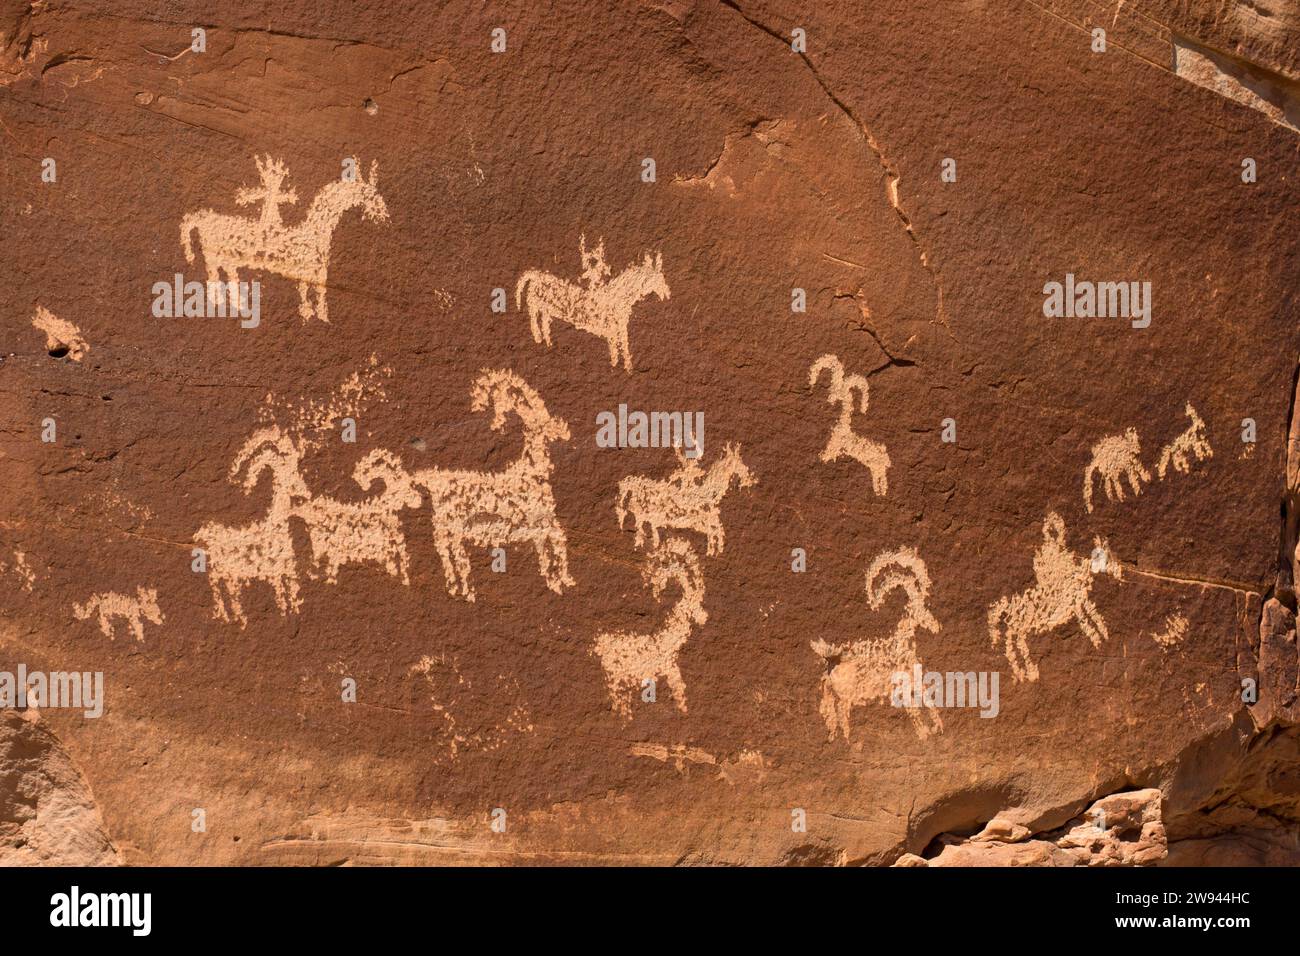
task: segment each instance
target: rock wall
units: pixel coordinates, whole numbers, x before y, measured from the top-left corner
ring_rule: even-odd
[[[0,1],[0,514],[0,704],[6,672],[103,674],[102,713],[30,698],[0,766],[6,855],[33,820],[54,837],[22,862],[241,863],[1296,864],[1296,462],[1298,17],[1281,1],[905,0],[807,5],[754,1],[525,5],[505,13],[474,4],[149,4]],[[39,774],[19,751],[33,734],[62,770]]]

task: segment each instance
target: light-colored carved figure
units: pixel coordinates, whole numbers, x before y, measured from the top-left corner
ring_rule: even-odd
[[[1123,579],[1121,565],[1111,554],[1104,539],[1095,536],[1092,556],[1076,556],[1066,546],[1064,522],[1056,513],[1048,513],[1043,526],[1043,541],[1032,560],[1036,583],[1021,593],[999,599],[988,611],[989,633],[994,646],[1005,639],[1005,652],[1016,680],[1036,681],[1040,672],[1029,656],[1028,637],[1053,631],[1073,620],[1096,648],[1108,637],[1107,626],[1090,597],[1093,578],[1103,572],[1119,580]]]
[[[326,295],[332,235],[344,213],[359,206],[366,220],[384,224],[389,218],[387,207],[377,188],[377,162],[372,162],[368,181],[358,170],[353,180],[338,179],[321,188],[300,223],[282,225],[278,205],[296,202],[296,192],[280,190],[287,173],[283,164],[268,157],[256,162],[262,181],[261,189],[241,188],[236,201],[242,205],[262,201],[261,218],[253,219],[227,215],[206,209],[184,216],[181,222],[181,241],[188,263],[195,262],[191,238],[196,232],[207,269],[209,299],[214,303],[221,282],[225,282],[231,310],[239,308],[239,269],[269,272],[298,282],[300,316],[306,321],[314,316],[328,322]]]
[[[1177,472],[1185,474],[1189,473],[1193,461],[1201,461],[1212,457],[1213,451],[1208,439],[1206,425],[1189,402],[1185,406],[1185,413],[1191,420],[1191,425],[1163,449],[1157,462],[1157,472],[1160,478],[1164,480],[1168,468],[1171,463]]]
[[[0,561],[0,574],[13,574],[19,580],[21,589],[30,593],[35,582],[35,573],[26,560],[26,556],[23,551],[15,549],[13,553],[13,564]]]
[[[494,415],[490,426],[497,431],[504,426],[507,413],[515,413],[523,424],[523,446],[520,456],[500,472],[458,471],[433,468],[410,473],[411,483],[427,492],[431,501],[434,544],[441,561],[449,593],[474,601],[466,543],[492,548],[525,541],[535,547],[542,576],[550,589],[558,593],[575,583],[568,571],[566,536],[556,517],[556,507],[550,480],[553,468],[548,449],[551,443],[570,439],[568,423],[550,414],[538,393],[513,371],[484,370],[472,389],[472,408],[479,412],[491,406]]]
[[[610,268],[605,264],[603,239],[594,252],[587,252],[584,237],[580,237],[580,248],[583,264],[583,282],[576,284],[541,270],[527,270],[519,278],[516,288],[516,308],[527,309],[534,342],[551,347],[551,322],[557,319],[604,339],[608,346],[611,366],[617,367],[621,358],[625,371],[631,372],[631,358],[628,327],[632,310],[639,301],[652,294],[666,301],[670,296],[670,290],[663,271],[662,254],[645,253],[642,262],[631,265],[616,277],[609,278]]]
[[[137,587],[135,598],[116,592],[104,592],[93,595],[83,604],[74,604],[73,609],[77,620],[85,620],[96,614],[101,632],[111,640],[115,639],[114,628],[114,618],[122,619],[138,642],[144,642],[144,625],[146,621],[160,626],[165,618],[158,605],[156,589]]]
[[[80,362],[90,348],[80,331],[74,324],[58,317],[42,306],[37,306],[31,324],[46,335],[46,347],[53,355],[61,351],[74,361]]]
[[[1151,476],[1141,463],[1139,437],[1136,429],[1129,427],[1123,434],[1108,436],[1097,442],[1092,449],[1090,462],[1085,471],[1083,482],[1083,495],[1087,511],[1093,512],[1092,494],[1094,477],[1100,474],[1107,498],[1112,501],[1123,501],[1125,497],[1122,480],[1127,479],[1134,495],[1141,495],[1142,483],[1151,481]]]
[[[625,718],[631,719],[630,697],[640,693],[645,680],[663,678],[679,711],[687,712],[686,690],[678,662],[680,651],[694,628],[707,623],[707,612],[703,609],[704,585],[695,549],[684,538],[671,537],[648,554],[643,574],[656,600],[661,600],[666,588],[675,583],[681,594],[660,627],[651,633],[620,631],[602,633],[596,639],[594,649],[604,671],[613,709]]]
[[[891,591],[900,590],[907,599],[902,616],[889,637],[865,639],[835,646],[821,639],[811,641],[812,651],[827,661],[828,670],[822,679],[822,695],[819,709],[827,725],[831,741],[840,735],[849,740],[851,708],[874,702],[889,702],[894,686],[894,675],[900,673],[911,675],[920,663],[915,637],[920,629],[937,635],[941,627],[928,608],[931,582],[924,562],[913,548],[904,547],[877,555],[866,572],[865,591],[870,607],[877,611]],[[929,717],[923,717],[918,707],[908,706],[906,710],[916,733],[922,739],[942,730],[942,721],[936,708],[927,707]]]
[[[822,462],[831,462],[843,457],[855,459],[870,472],[874,492],[882,497],[887,494],[887,472],[891,462],[885,446],[857,435],[852,428],[852,417],[855,406],[855,393],[858,398],[859,411],[867,413],[869,401],[869,386],[866,377],[856,374],[846,374],[842,363],[835,355],[827,354],[817,359],[810,368],[809,385],[815,386],[823,372],[830,371],[828,403],[840,405],[840,416],[820,457]]]
[[[423,500],[420,491],[414,487],[398,459],[390,452],[381,449],[370,452],[354,469],[353,479],[364,490],[369,490],[377,479],[384,482],[384,492],[358,502],[342,502],[327,496],[314,496],[295,507],[293,513],[305,520],[316,568],[322,569],[327,583],[336,583],[339,570],[345,565],[378,564],[405,585],[409,585],[409,560],[399,515],[403,509],[419,507]]]
[[[215,522],[206,523],[195,533],[194,542],[207,552],[207,572],[214,599],[214,616],[223,621],[236,620],[242,628],[247,624],[241,601],[244,585],[259,581],[270,584],[274,591],[277,605],[283,615],[300,607],[299,584],[289,520],[297,507],[312,496],[300,475],[300,453],[294,442],[275,427],[258,430],[246,443],[232,463],[229,474],[232,481],[244,472],[241,484],[246,494],[252,493],[264,472],[271,475],[271,500],[265,517],[243,527],[232,527]]]
[[[659,548],[661,529],[691,530],[706,536],[708,556],[723,553],[725,536],[720,514],[720,502],[734,482],[739,488],[750,488],[758,482],[742,459],[739,445],[727,442],[722,456],[707,469],[702,469],[696,460],[686,458],[681,449],[675,449],[680,467],[666,479],[660,480],[642,476],[630,476],[620,481],[615,507],[620,529],[630,514],[634,522],[636,548],[645,546],[645,528],[649,529],[653,548]]]
[[[1181,614],[1175,613],[1166,617],[1164,630],[1151,635],[1152,639],[1163,648],[1168,648],[1176,646],[1182,642],[1186,635],[1189,627],[1189,620]]]

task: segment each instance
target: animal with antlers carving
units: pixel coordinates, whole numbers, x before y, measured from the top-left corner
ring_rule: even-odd
[[[856,374],[846,374],[842,363],[834,354],[820,356],[810,367],[809,384],[815,386],[824,371],[830,373],[828,403],[840,405],[840,415],[833,428],[827,444],[820,457],[823,462],[831,462],[846,457],[856,460],[868,470],[871,476],[873,491],[883,497],[887,492],[887,473],[891,462],[885,446],[857,435],[852,428],[852,416],[856,405],[863,414],[868,410],[869,386],[866,377]]]

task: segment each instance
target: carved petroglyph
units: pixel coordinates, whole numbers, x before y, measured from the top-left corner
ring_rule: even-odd
[[[306,521],[315,567],[324,573],[326,583],[336,583],[339,570],[345,565],[378,564],[405,585],[409,585],[409,559],[400,520],[401,510],[420,507],[423,499],[396,457],[388,451],[380,449],[371,452],[354,468],[353,479],[364,490],[369,490],[377,479],[384,482],[384,492],[357,502],[342,502],[326,496],[313,496],[294,508],[292,512]]]
[[[1043,541],[1032,560],[1036,583],[1021,593],[999,599],[988,611],[988,628],[993,645],[1004,639],[1006,655],[1016,680],[1037,681],[1039,674],[1037,666],[1029,657],[1028,637],[1053,631],[1073,620],[1096,648],[1109,637],[1106,625],[1090,596],[1094,575],[1104,572],[1122,581],[1122,568],[1111,554],[1105,541],[1099,537],[1094,539],[1095,548],[1091,556],[1076,556],[1066,547],[1064,522],[1056,513],[1048,513],[1043,526]]]
[[[1141,495],[1142,483],[1151,481],[1151,474],[1141,465],[1139,436],[1135,428],[1128,428],[1123,434],[1108,436],[1102,439],[1093,446],[1091,460],[1084,474],[1083,495],[1088,513],[1093,511],[1092,494],[1094,477],[1099,474],[1103,480],[1105,493],[1110,501],[1123,501],[1125,497],[1122,480],[1127,479],[1134,495]]]
[[[635,523],[635,547],[645,546],[645,529],[649,528],[652,547],[659,548],[661,529],[691,530],[706,536],[708,555],[721,554],[725,545],[725,536],[720,514],[720,503],[734,482],[741,488],[751,488],[757,481],[741,458],[739,446],[729,442],[724,448],[723,455],[706,470],[699,465],[699,459],[687,458],[680,448],[675,450],[679,466],[667,479],[659,480],[643,476],[630,476],[620,481],[615,507],[620,529],[629,514]]]
[[[1125,479],[1135,496],[1142,494],[1144,482],[1151,483],[1152,477],[1140,460],[1141,452],[1137,430],[1130,427],[1122,434],[1105,437],[1093,446],[1091,460],[1083,475],[1083,495],[1087,511],[1093,512],[1093,489],[1095,476],[1101,476],[1107,498],[1112,501],[1125,501],[1123,483]],[[1162,449],[1156,464],[1156,474],[1161,481],[1167,477],[1171,464],[1174,471],[1184,474],[1190,473],[1192,464],[1212,457],[1213,451],[1207,437],[1206,425],[1189,402],[1185,406],[1185,413],[1191,420],[1191,425]]]
[[[259,581],[272,585],[279,610],[284,615],[300,607],[299,584],[290,523],[296,505],[312,497],[299,473],[300,454],[296,444],[275,425],[255,431],[236,456],[229,470],[230,480],[239,480],[246,495],[252,493],[265,473],[271,476],[271,500],[264,518],[236,528],[213,521],[201,526],[194,536],[195,544],[207,551],[207,572],[214,601],[214,615],[222,621],[237,621],[242,628],[247,623],[241,603],[244,586]]]
[[[0,574],[12,574],[18,579],[20,588],[27,592],[32,592],[35,581],[35,574],[32,568],[27,564],[25,552],[14,549],[12,562],[0,561]]]
[[[74,614],[78,620],[86,620],[96,614],[101,632],[111,640],[115,639],[114,628],[114,618],[123,620],[137,641],[144,642],[144,625],[146,621],[160,626],[165,618],[158,605],[156,589],[137,587],[136,596],[132,597],[116,592],[104,592],[93,595],[83,604],[73,604]]]
[[[660,600],[668,586],[675,584],[681,594],[660,628],[650,633],[619,631],[602,633],[596,638],[594,650],[601,662],[614,711],[625,718],[631,718],[630,698],[640,692],[644,681],[663,678],[678,709],[687,713],[686,689],[678,663],[680,651],[694,628],[707,623],[707,612],[703,609],[704,585],[697,554],[689,542],[681,538],[671,537],[648,553],[643,575],[656,600]]]
[[[941,627],[928,608],[931,582],[924,562],[913,548],[905,547],[879,554],[866,571],[865,592],[872,610],[880,609],[887,595],[899,589],[907,599],[902,616],[889,637],[863,639],[844,645],[832,645],[820,638],[811,642],[812,650],[827,662],[827,670],[822,679],[822,695],[819,709],[828,728],[831,741],[840,735],[849,740],[851,708],[874,702],[888,702],[894,685],[892,676],[900,672],[911,674],[920,663],[915,637],[920,629],[937,635]],[[929,706],[928,721],[919,708],[908,706],[907,711],[916,734],[923,739],[943,729],[938,710]]]
[[[856,374],[846,374],[842,363],[834,354],[820,356],[810,367],[809,384],[815,386],[824,371],[831,372],[827,402],[840,405],[840,415],[832,431],[827,444],[820,457],[822,462],[831,462],[845,456],[857,461],[867,469],[871,475],[873,491],[882,497],[887,494],[887,472],[891,462],[885,446],[857,435],[852,428],[852,417],[856,403],[860,412],[867,413],[869,401],[869,386],[866,378]]]
[[[1185,474],[1189,473],[1192,462],[1212,458],[1213,452],[1208,440],[1205,424],[1190,403],[1185,404],[1185,413],[1191,420],[1191,425],[1182,433],[1174,439],[1162,450],[1157,463],[1157,472],[1161,479],[1165,478],[1168,467],[1172,464],[1175,471]]]
[[[332,236],[343,214],[359,206],[366,220],[379,223],[388,222],[388,209],[377,189],[377,163],[371,163],[368,181],[357,171],[355,178],[332,181],[319,191],[300,223],[285,226],[280,219],[278,205],[297,202],[294,190],[280,191],[287,173],[283,164],[268,157],[256,161],[262,184],[260,188],[240,188],[235,201],[241,205],[263,203],[259,219],[220,214],[208,208],[182,217],[179,237],[188,263],[194,263],[192,237],[195,233],[207,268],[209,301],[214,305],[219,289],[227,291],[231,311],[239,308],[239,269],[269,272],[297,282],[300,299],[299,313],[304,321],[314,316],[328,322],[326,295]]]
[[[455,760],[463,751],[491,752],[503,746],[511,735],[532,733],[534,729],[529,708],[522,702],[514,705],[504,719],[484,719],[484,711],[494,711],[503,699],[518,698],[520,691],[519,681],[497,675],[488,683],[464,674],[455,656],[441,654],[436,657],[425,654],[408,672],[419,676],[427,683],[432,710],[443,722],[442,744],[451,760]]]
[[[579,237],[583,271],[581,284],[576,284],[540,270],[526,270],[516,284],[516,308],[528,312],[534,342],[551,347],[551,322],[558,319],[605,340],[608,346],[611,366],[617,367],[621,358],[624,370],[630,372],[632,359],[630,350],[628,326],[632,310],[641,299],[653,294],[664,300],[670,298],[670,290],[663,271],[662,254],[645,254],[642,262],[630,266],[613,279],[604,258],[603,238],[594,251],[587,250],[584,237]]]
[[[1166,618],[1164,630],[1151,636],[1154,641],[1163,648],[1169,648],[1179,645],[1186,635],[1189,625],[1188,619],[1180,614],[1171,614]]]
[[[493,431],[503,428],[508,412],[518,416],[523,426],[523,448],[517,460],[497,472],[461,471],[432,468],[410,472],[410,482],[427,493],[431,501],[434,544],[441,560],[448,592],[474,601],[466,542],[489,548],[524,542],[534,545],[543,579],[556,594],[575,583],[568,571],[566,536],[556,517],[555,502],[550,480],[553,469],[548,446],[553,442],[570,440],[568,423],[551,415],[537,392],[513,371],[482,371],[472,390],[472,408],[479,412],[491,406]]]
[[[46,347],[51,355],[66,355],[73,360],[79,362],[90,348],[80,331],[74,324],[58,317],[42,306],[37,306],[31,324],[46,335]]]

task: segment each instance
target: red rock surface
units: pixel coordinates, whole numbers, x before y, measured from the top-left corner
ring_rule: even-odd
[[[113,847],[124,863],[996,863],[1297,862],[1294,401],[1297,363],[1297,16],[1282,1],[890,0],[800,5],[762,2],[528,5],[503,15],[472,5],[169,3],[0,2],[0,489],[0,669],[103,672],[104,716],[42,708],[39,726]],[[599,448],[596,417],[619,407],[705,414],[704,455],[642,509],[687,526],[641,542],[615,509],[625,478],[666,479],[679,465],[667,448]],[[203,279],[224,256],[261,284],[260,319],[154,317],[154,283]],[[910,660],[934,671],[1000,674],[999,712],[893,708],[872,690]],[[1151,282],[1151,323],[1043,316],[1045,282]],[[732,444],[754,480],[713,500],[726,541],[707,542],[699,469],[716,468]],[[282,163],[296,203],[249,203],[263,156]],[[0,749],[0,794],[36,772],[12,734]],[[574,317],[628,327],[627,370]],[[1076,832],[1099,801],[1133,824],[1090,842]],[[315,297],[304,318],[296,282],[327,260],[328,322]],[[332,229],[301,227],[313,201],[356,200]],[[666,284],[631,303],[615,284],[640,267]],[[1136,482],[1114,492],[1130,428],[1138,437]],[[212,588],[238,575],[239,609],[222,620]],[[550,343],[529,323],[532,294],[551,312]],[[1004,638],[1021,624],[1036,676]],[[191,571],[195,542],[214,552],[211,569]],[[855,403],[847,433],[837,431],[838,396]],[[656,702],[641,701],[636,675],[655,677]],[[578,252],[603,247],[608,274]]]

